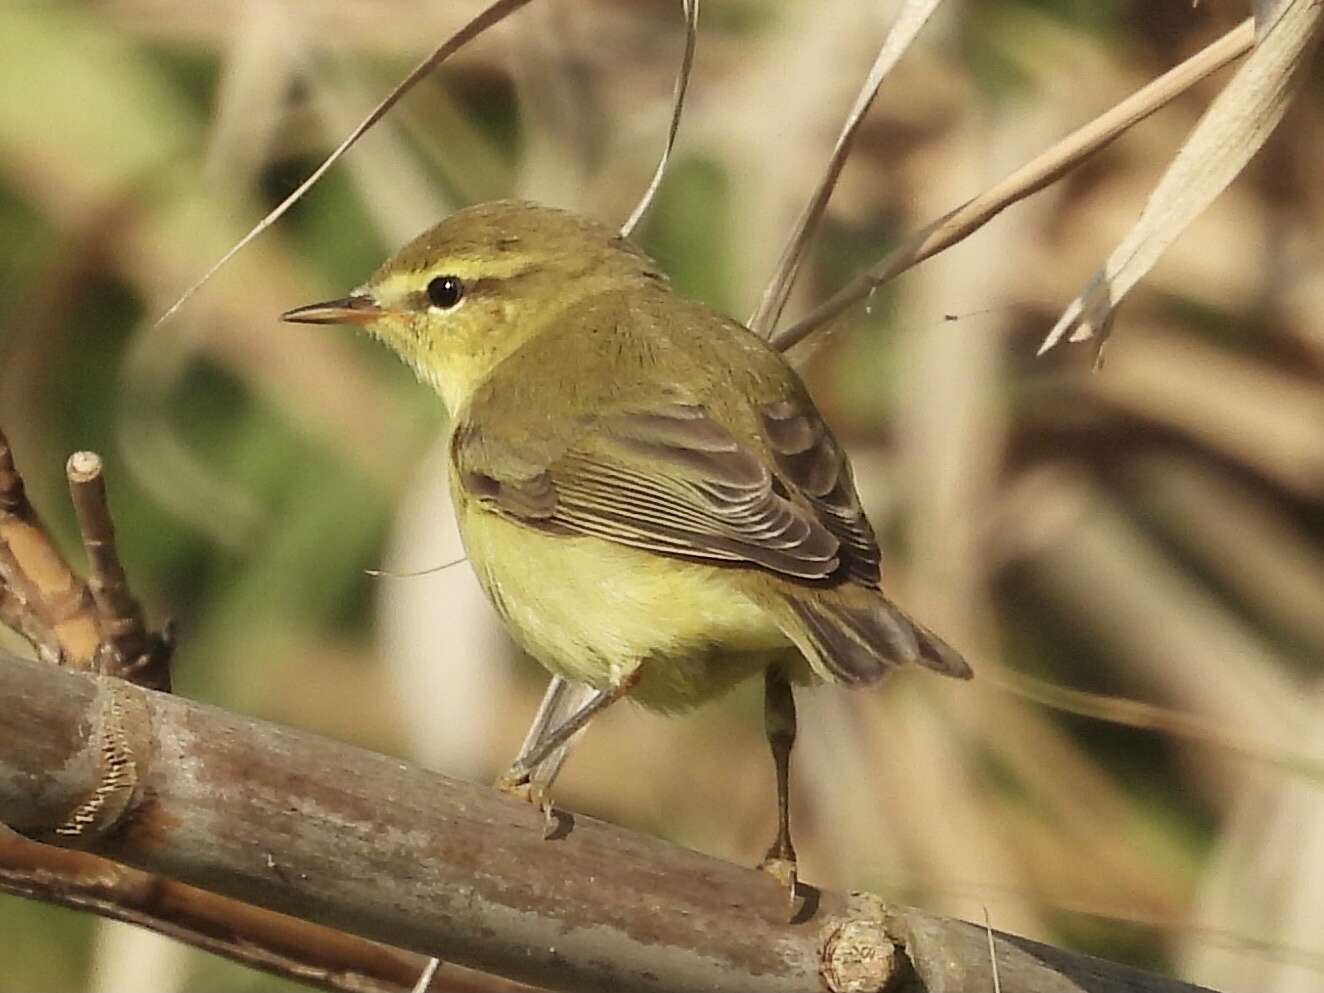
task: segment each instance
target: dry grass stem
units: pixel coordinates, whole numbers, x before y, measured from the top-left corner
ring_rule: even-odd
[[[90,853],[53,847],[33,842],[0,828],[0,892],[7,892],[138,926],[266,972],[337,993],[402,993],[415,989],[414,978],[425,971],[425,957],[255,906],[110,861]],[[446,963],[438,978],[438,988],[457,993],[530,993],[534,988]],[[439,970],[427,972],[430,980]]]
[[[905,0],[891,29],[888,33],[859,92],[833,149],[826,168],[812,195],[792,227],[774,270],[774,274],[762,294],[756,309],[747,322],[749,328],[764,337],[770,337],[789,297],[806,250],[836,186],[851,150],[856,134],[883,81],[908,48],[942,0]]]
[[[1229,728],[1225,722],[1142,701],[1072,689],[1006,670],[985,673],[987,685],[1051,709],[1131,728],[1162,733],[1175,737],[1208,744],[1240,754],[1274,768],[1285,770],[1324,784],[1324,761],[1312,756],[1286,752],[1281,742],[1261,741]]]
[[[775,348],[788,350],[827,324],[889,280],[970,235],[1010,205],[1050,185],[1140,121],[1162,108],[1195,84],[1247,52],[1253,46],[1254,26],[1250,18],[1221,38],[1070,135],[980,195],[973,198],[912,235],[875,266],[851,281],[848,285],[796,322],[772,337]]]
[[[1072,301],[1039,347],[1040,355],[1065,338],[1073,343],[1097,338],[1100,348],[1106,338],[1116,309],[1135,284],[1148,273],[1176,239],[1242,171],[1278,125],[1306,75],[1303,70],[1316,47],[1324,21],[1324,5],[1317,0],[1290,0],[1269,26],[1248,59],[1211,104],[1152,192],[1140,217],[1083,291]]]

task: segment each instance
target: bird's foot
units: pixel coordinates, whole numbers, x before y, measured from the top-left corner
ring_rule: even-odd
[[[795,851],[788,845],[773,844],[757,868],[774,878],[786,890],[788,905],[788,920],[795,916],[798,875],[798,866]]]
[[[501,792],[522,800],[538,808],[544,816],[543,837],[548,838],[553,834],[557,826],[549,791],[545,784],[532,782],[530,771],[523,768],[522,764],[517,762],[494,782],[494,788]]]

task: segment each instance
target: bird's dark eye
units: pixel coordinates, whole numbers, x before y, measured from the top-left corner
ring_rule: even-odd
[[[458,305],[464,295],[464,287],[462,282],[458,277],[446,275],[433,278],[428,284],[426,288],[427,297],[433,306],[443,309],[450,309]]]

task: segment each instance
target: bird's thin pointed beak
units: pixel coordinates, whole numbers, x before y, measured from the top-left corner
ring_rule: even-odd
[[[371,297],[364,295],[354,295],[345,298],[307,305],[290,310],[281,315],[281,320],[294,323],[319,324],[367,324],[373,322],[383,314],[383,310]]]

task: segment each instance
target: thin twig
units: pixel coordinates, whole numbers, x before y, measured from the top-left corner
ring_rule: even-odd
[[[981,194],[914,233],[875,266],[866,271],[798,321],[772,337],[773,346],[784,351],[802,341],[897,275],[966,238],[1010,205],[1050,185],[1140,121],[1165,106],[1196,83],[1251,50],[1255,27],[1249,18],[1227,34],[1070,135]]]
[[[82,541],[88,560],[88,583],[96,610],[103,645],[98,670],[156,689],[169,690],[169,639],[153,636],[146,628],[142,608],[130,590],[127,577],[118,554],[100,457],[95,452],[79,451],[67,460],[66,473]]]

